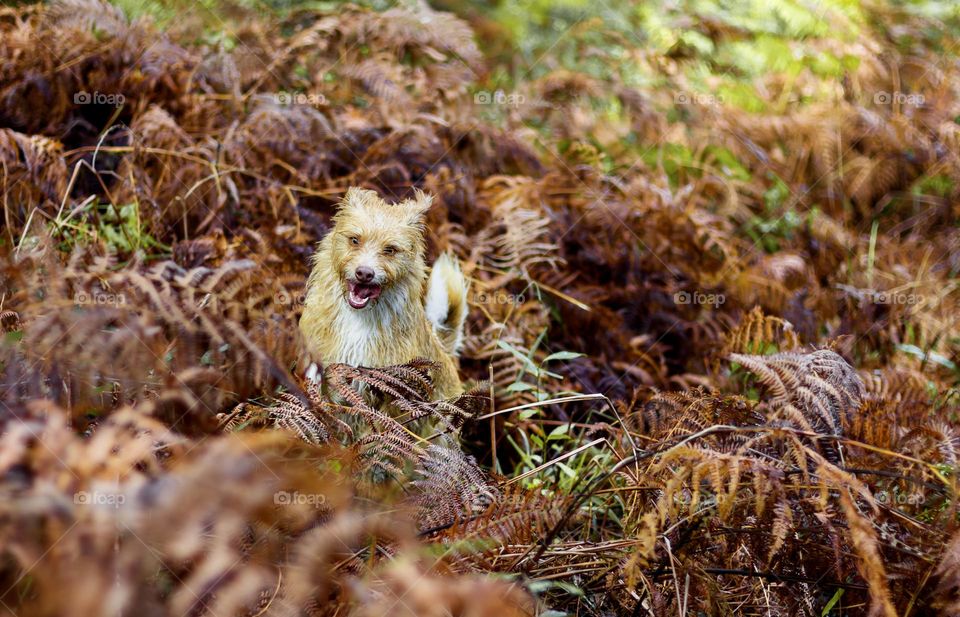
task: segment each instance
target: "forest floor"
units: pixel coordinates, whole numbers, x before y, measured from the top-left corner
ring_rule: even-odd
[[[687,0],[650,5],[592,3],[295,3],[61,0],[0,8],[0,322],[5,333],[0,351],[0,612],[11,615],[545,615],[960,615],[960,391],[960,10],[945,3],[826,0],[817,4]],[[454,400],[430,403],[430,365],[415,361],[392,368],[325,367],[322,390],[303,379],[308,356],[297,326],[312,254],[347,188],[367,187],[396,202],[419,188],[436,197],[426,224],[429,259],[453,250],[471,282],[470,311],[460,369],[468,391]],[[425,415],[462,433],[459,441],[409,431],[409,420]],[[394,400],[385,410],[367,406],[357,382]]]

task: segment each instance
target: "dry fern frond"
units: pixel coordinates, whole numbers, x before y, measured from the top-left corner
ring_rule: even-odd
[[[631,426],[636,426],[638,431],[659,441],[670,440],[701,431],[710,426],[719,424],[730,425],[757,424],[762,418],[747,400],[734,396],[720,396],[700,388],[685,392],[658,392],[645,403],[627,414],[627,419]]]
[[[483,576],[463,576],[452,582],[446,577],[424,572],[424,568],[405,561],[397,561],[357,591],[355,599],[359,607],[356,613],[357,617],[379,617],[383,615],[394,615],[398,617],[422,617],[426,615],[444,615],[459,614],[481,617],[534,617],[537,613],[535,602],[518,584],[505,581],[497,581]]]
[[[960,533],[953,536],[943,552],[942,559],[938,565],[935,574],[938,578],[937,585],[933,593],[934,597],[933,606],[944,615],[957,614],[960,610],[960,581],[958,577],[960,573]]]
[[[737,327],[726,335],[724,344],[719,357],[725,357],[731,353],[748,354],[768,354],[770,349],[783,352],[794,350],[801,345],[792,324],[782,318],[771,315],[766,315],[760,307],[754,307],[750,312],[744,315]]]
[[[66,164],[63,157],[63,148],[60,143],[40,135],[25,135],[6,128],[0,128],[0,186],[4,187],[1,205],[4,211],[5,221],[11,243],[19,242],[21,238],[12,236],[24,229],[33,208],[51,208],[53,204],[58,204],[64,199],[68,177]]]
[[[468,520],[481,513],[501,495],[492,485],[473,459],[463,454],[458,448],[430,445],[417,463],[414,480],[411,484],[416,490],[413,501],[418,510],[417,518],[422,533],[447,528],[459,522]]]
[[[454,521],[453,525],[437,534],[436,539],[462,548],[460,557],[478,565],[484,563],[488,568],[497,569],[490,560],[495,560],[502,546],[529,544],[541,539],[559,522],[563,512],[564,499],[546,496],[536,492],[525,491],[517,487],[508,487],[481,512],[470,518]]]
[[[872,617],[896,617],[897,611],[893,604],[887,582],[887,574],[879,550],[879,541],[872,525],[857,509],[853,501],[847,492],[840,491],[840,502],[850,526],[850,536],[859,558],[858,562],[862,576],[867,582],[871,591],[870,605],[868,614]]]
[[[846,361],[836,353],[828,350],[818,350],[810,353],[785,352],[767,356],[753,356],[741,354],[730,354],[726,357],[731,361],[739,364],[756,375],[762,385],[766,387],[772,396],[769,402],[771,409],[779,420],[800,421],[800,429],[839,436],[842,431],[843,417],[856,413],[859,409],[864,396],[864,386],[859,377]]]

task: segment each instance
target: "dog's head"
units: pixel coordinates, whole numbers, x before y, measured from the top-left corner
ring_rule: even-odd
[[[359,310],[374,306],[385,295],[405,287],[409,291],[421,285],[425,274],[424,255],[424,215],[431,205],[432,198],[417,190],[413,199],[389,205],[374,191],[352,188],[347,192],[334,219],[334,226],[331,232],[331,253],[334,267],[341,277],[345,301],[354,309]]]

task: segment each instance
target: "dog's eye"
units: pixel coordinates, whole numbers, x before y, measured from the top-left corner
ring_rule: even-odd
[[[391,256],[397,253],[398,249],[392,246],[388,246],[383,249],[383,251],[384,255]]]
[[[349,236],[349,240],[352,245],[357,246],[361,243],[359,237],[355,236],[351,236],[350,238]]]

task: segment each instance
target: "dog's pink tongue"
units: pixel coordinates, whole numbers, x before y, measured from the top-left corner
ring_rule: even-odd
[[[375,299],[381,294],[381,287],[378,285],[371,285],[357,284],[354,289],[355,295],[362,299]]]
[[[356,283],[350,283],[350,287],[348,297],[349,304],[356,309],[361,309],[367,306],[371,300],[377,299],[381,292],[381,287],[375,284],[371,285]]]

